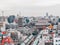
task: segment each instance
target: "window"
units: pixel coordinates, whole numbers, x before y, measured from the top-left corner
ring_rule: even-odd
[[[57,40],[56,41],[57,43]]]

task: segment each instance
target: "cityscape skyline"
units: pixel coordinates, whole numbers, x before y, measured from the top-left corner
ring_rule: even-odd
[[[33,16],[45,16],[46,12],[50,13],[48,14],[50,15],[59,16],[60,14],[60,8],[59,10],[60,6],[60,1],[58,0],[29,0],[31,1],[27,0],[23,1],[25,0],[4,0],[6,1],[2,0],[3,1],[0,0],[0,15],[3,15],[1,14],[3,10],[4,12],[4,16],[11,15],[17,15],[18,14],[22,16],[30,16],[28,17]]]

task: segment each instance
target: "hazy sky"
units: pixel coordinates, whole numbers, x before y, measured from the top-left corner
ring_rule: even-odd
[[[20,16],[38,16],[43,15],[41,16],[45,15],[46,11],[47,12],[50,14],[48,15],[52,14],[56,16],[56,15],[60,15],[60,0],[0,0],[0,14],[1,16],[1,11],[4,11],[4,15],[13,15],[13,14],[17,15],[17,13],[22,15]],[[20,12],[21,12],[21,13],[20,14]]]

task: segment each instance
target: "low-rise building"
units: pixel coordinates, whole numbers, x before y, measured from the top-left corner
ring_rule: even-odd
[[[54,40],[53,43],[55,45],[60,45],[60,37],[56,37],[52,40]]]
[[[48,24],[49,20],[45,19],[39,19],[41,20],[37,20],[39,21],[35,23],[36,28],[40,28],[43,29],[43,26],[47,26],[51,24],[49,22]]]

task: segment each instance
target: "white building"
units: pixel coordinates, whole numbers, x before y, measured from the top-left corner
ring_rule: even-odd
[[[57,25],[55,25],[54,24],[53,29],[57,29]]]
[[[45,29],[43,30],[41,31],[43,31],[42,34],[48,34],[49,32],[49,30]]]
[[[56,45],[60,45],[60,37],[56,37],[52,40],[54,40],[53,44]]]
[[[43,34],[42,38],[44,41],[45,42],[49,40],[49,35],[45,36]]]

